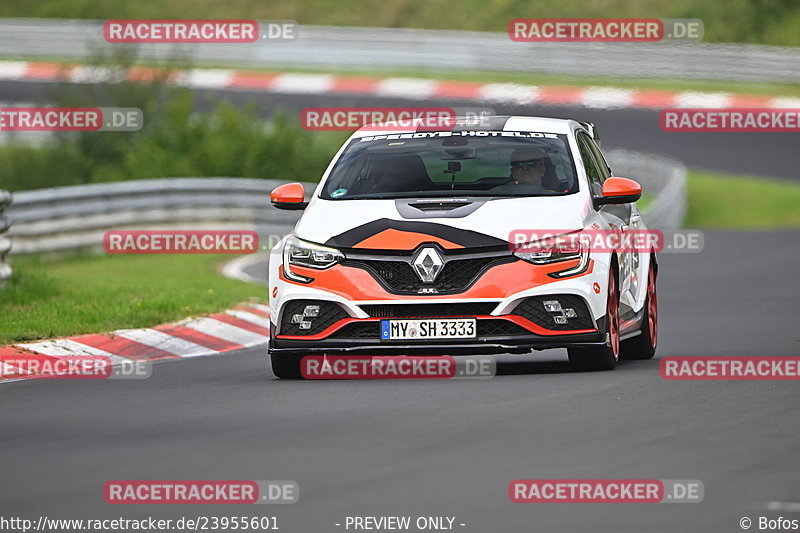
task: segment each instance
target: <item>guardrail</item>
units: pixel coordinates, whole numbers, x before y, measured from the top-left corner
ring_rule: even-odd
[[[653,229],[676,229],[682,226],[687,207],[687,184],[686,180],[687,170],[682,162],[666,156],[636,152],[620,149],[616,149],[604,152],[615,175],[634,179],[642,185],[643,193],[652,199],[642,212],[647,227]]]
[[[269,206],[269,194],[272,189],[287,181],[235,178],[168,178],[60,187],[20,192],[15,195],[15,203],[8,213],[14,225],[10,235],[13,240],[15,254],[48,252],[101,246],[104,232],[111,229],[237,229],[257,231],[262,238],[290,231],[299,217],[299,212],[280,211]]]
[[[5,263],[4,259],[11,249],[11,241],[3,235],[8,229],[10,225],[8,218],[4,214],[4,210],[12,201],[12,195],[8,191],[0,190],[0,289],[4,286],[7,279],[11,276],[12,272],[10,266]]]
[[[407,68],[492,71],[505,70],[585,76],[702,79],[796,83],[800,77],[800,50],[795,48],[745,44],[724,44],[671,41],[651,43],[539,43],[513,42],[506,33],[394,28],[314,26],[300,25],[295,40],[261,40],[255,43],[196,44],[180,50],[192,53],[196,62],[265,67],[324,68],[350,67],[361,68]],[[100,47],[109,47],[102,37],[102,20],[16,19],[0,19],[0,54],[16,58],[43,57],[84,58]],[[144,58],[164,58],[174,55],[174,48],[161,44],[141,44],[136,47]]]
[[[48,252],[102,246],[104,232],[113,229],[254,229],[265,243],[291,231],[302,212],[277,210],[269,205],[269,192],[284,181],[236,178],[169,178],[63,187],[20,192],[15,195],[14,203],[7,212],[13,226],[9,235],[14,242],[13,254]],[[643,214],[648,227],[659,228],[680,227],[685,209],[685,167],[677,161],[654,155],[617,150],[607,152],[610,163],[616,174],[638,180],[653,200]],[[306,192],[311,193],[315,184],[308,184]]]

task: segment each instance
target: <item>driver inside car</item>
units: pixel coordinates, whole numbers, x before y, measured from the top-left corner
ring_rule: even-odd
[[[553,166],[546,152],[540,148],[534,147],[519,147],[514,149],[510,157],[510,175],[511,181],[492,189],[493,192],[499,191],[512,193],[537,194],[552,192],[552,188],[545,186],[553,180],[547,180],[547,174],[554,174]]]
[[[511,174],[514,184],[525,186],[526,189],[534,187],[544,192],[548,191],[542,182],[546,172],[546,167],[549,159],[547,155],[542,149],[533,147],[521,147],[514,150],[510,158]]]

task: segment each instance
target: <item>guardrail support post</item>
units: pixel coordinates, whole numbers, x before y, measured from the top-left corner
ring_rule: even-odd
[[[7,279],[11,276],[12,272],[11,267],[4,262],[5,257],[11,249],[11,241],[3,235],[10,225],[8,220],[3,213],[5,207],[11,204],[12,200],[12,196],[10,192],[4,190],[0,190],[0,288],[3,288]]]

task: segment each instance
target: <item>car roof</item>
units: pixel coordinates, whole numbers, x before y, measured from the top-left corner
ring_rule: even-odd
[[[576,128],[584,128],[581,124],[575,120],[545,117],[525,116],[490,116],[481,118],[480,123],[459,120],[455,129],[463,130],[518,131],[563,134],[567,134]],[[369,136],[408,133],[414,133],[420,131],[447,131],[448,128],[435,128],[423,127],[421,118],[408,127],[404,124],[398,127],[395,123],[372,124],[364,126],[353,134],[354,138]]]

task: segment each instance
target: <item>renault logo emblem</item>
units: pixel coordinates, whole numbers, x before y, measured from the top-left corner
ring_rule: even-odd
[[[423,283],[434,283],[443,267],[444,263],[440,254],[434,247],[425,247],[419,251],[412,261],[412,265],[415,271]]]

